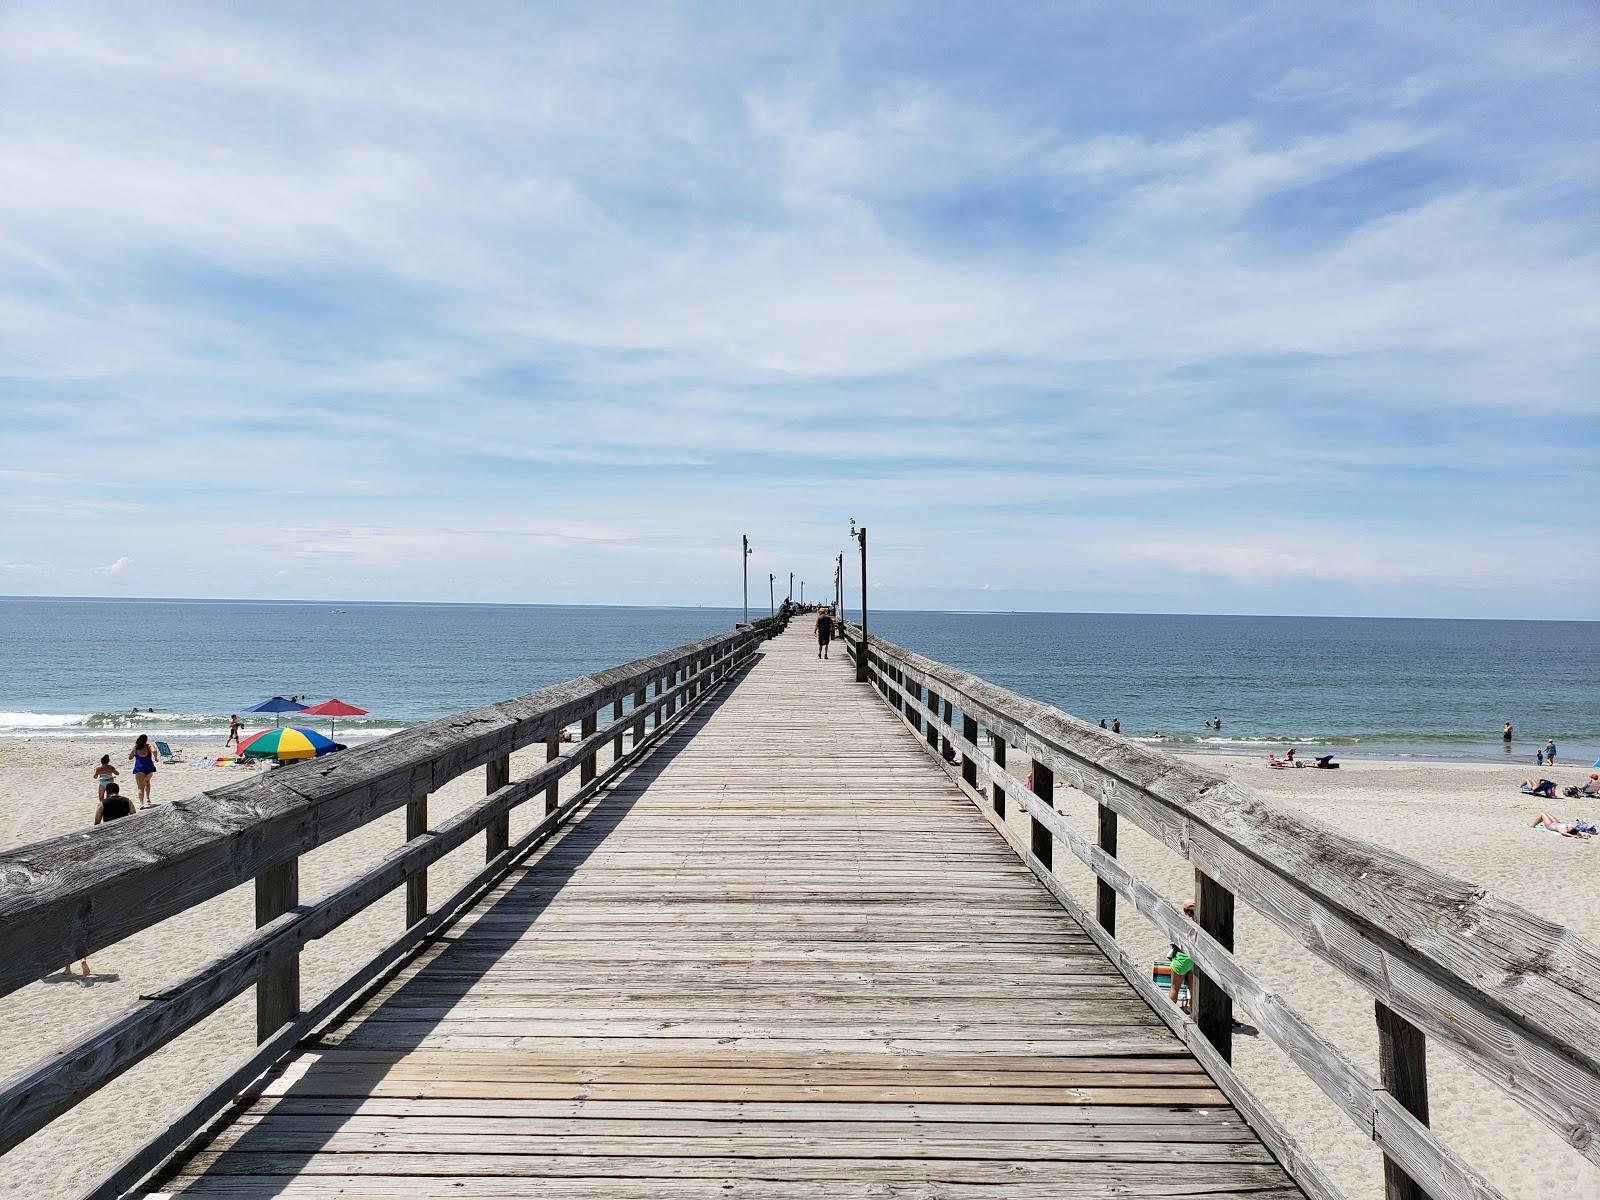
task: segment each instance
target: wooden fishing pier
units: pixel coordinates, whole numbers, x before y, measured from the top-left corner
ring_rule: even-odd
[[[211,963],[0,1083],[0,1151],[14,1146],[233,998],[254,988],[260,1048],[207,1095],[184,1098],[170,1127],[83,1194],[88,1197],[942,1197],[1340,1196],[1338,1189],[1231,1069],[1233,1016],[1249,1020],[1383,1152],[1389,1197],[1501,1195],[1429,1128],[1425,1042],[1434,1039],[1561,1134],[1576,1153],[1600,1163],[1600,947],[1479,889],[1317,823],[1246,787],[1104,732],[1051,708],[848,627],[846,648],[868,660],[866,685],[843,653],[819,663],[809,617],[772,620],[0,857],[0,994],[252,880],[258,929]],[[1249,905],[1374,997],[1378,1079],[1336,1047],[1233,954],[1235,905]],[[302,995],[298,952],[397,888],[407,893],[405,928],[325,995]],[[325,895],[300,896],[298,857],[399,808],[410,840]],[[1192,956],[1199,970],[1192,1015],[1174,1007],[1116,935],[1118,908],[1134,910]],[[1196,920],[1117,860],[1119,823],[1130,822],[1194,865]],[[481,846],[484,867],[448,897],[429,895],[429,864]],[[474,770],[484,776],[483,800],[430,824],[428,795]],[[1054,807],[1057,780],[1094,800],[1096,828],[1079,831]],[[1094,890],[1077,895],[1054,870],[1069,857],[1094,872]],[[511,754],[543,746],[538,768],[513,780]],[[513,839],[511,814],[538,816]]]

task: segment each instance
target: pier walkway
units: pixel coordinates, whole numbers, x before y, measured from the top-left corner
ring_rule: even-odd
[[[859,1197],[1296,1196],[1300,1193],[1188,1052],[916,740],[836,645],[833,662],[817,662],[808,619],[800,619],[554,838],[350,1018],[309,1042],[211,1137],[197,1140],[146,1185],[146,1194],[213,1196],[511,1197]]]

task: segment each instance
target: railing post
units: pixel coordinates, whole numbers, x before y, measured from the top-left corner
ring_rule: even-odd
[[[597,774],[596,763],[597,752],[593,750],[586,752],[579,766],[580,776],[580,785],[586,785],[594,780]],[[597,713],[590,713],[582,719],[580,737],[586,739],[594,734],[597,729]]]
[[[1379,1037],[1379,1073],[1381,1086],[1425,1127],[1429,1124],[1429,1111],[1425,1037],[1417,1028],[1379,1001],[1374,1001]],[[1428,1193],[1385,1155],[1384,1162],[1385,1200],[1430,1200]]]
[[[485,861],[492,861],[508,848],[510,839],[510,816],[509,811],[497,817],[486,826]],[[510,757],[506,756],[487,762],[485,782],[486,795],[492,794],[510,783]]]
[[[922,734],[924,727],[924,721],[919,708],[913,708],[910,713],[910,720],[914,730],[918,735]],[[924,701],[924,689],[920,683],[911,683],[910,688],[911,693],[919,704]]]
[[[1103,853],[1115,858],[1118,851],[1118,813],[1101,802],[1097,807],[1097,842]],[[1097,879],[1097,921],[1108,934],[1115,935],[1117,894],[1114,888],[1103,880]]]
[[[962,776],[967,785],[975,790],[978,786],[977,760],[963,749],[962,756]],[[962,737],[975,747],[978,739],[978,723],[976,718],[963,712],[962,723]]]
[[[1053,869],[1053,837],[1049,829],[1030,814],[1030,848],[1046,869]],[[1051,768],[1035,760],[1031,768],[1031,791],[1050,807],[1054,809],[1054,776]]]
[[[257,1034],[258,1043],[264,1042],[299,1013],[300,987],[299,950],[264,969],[256,982]],[[299,887],[299,856],[260,872],[255,878],[256,925],[259,929],[297,906]]]
[[[926,691],[926,699],[925,703],[930,717],[926,723],[926,739],[930,747],[938,751],[939,737],[935,720],[938,716],[940,711],[940,698],[930,685]]]
[[[624,738],[626,730],[620,727],[620,723],[623,716],[624,700],[620,697],[614,702],[612,711],[613,723],[618,725],[618,731],[614,740],[613,749],[614,757],[613,761],[620,760],[624,753]]]
[[[1231,1063],[1232,1001],[1226,992],[1208,979],[1196,967],[1191,985],[1194,1018],[1201,1032],[1227,1063]],[[1231,953],[1234,946],[1234,894],[1201,871],[1196,869],[1195,921],[1201,928]]]
[[[948,731],[953,728],[954,716],[953,701],[946,697],[943,701],[943,724]],[[953,744],[948,733],[942,733],[941,757],[948,761],[953,756]]]
[[[992,758],[997,767],[1005,768],[1007,764],[1006,754],[1007,748],[1005,741],[991,729]],[[994,813],[1003,819],[1006,814],[1005,793],[999,783],[995,782],[991,786],[992,805]]]
[[[644,739],[646,730],[646,719],[642,711],[648,699],[648,687],[637,689],[634,695],[634,710],[637,715],[633,725],[633,741],[636,748]]]
[[[410,928],[426,917],[428,910],[428,886],[427,867],[421,867],[408,877],[406,885],[406,927]],[[406,841],[410,842],[427,832],[428,797],[425,795],[406,804]]]
[[[545,810],[547,814],[555,811],[559,806],[559,793],[560,785],[559,780],[553,780],[547,785],[545,793],[546,799]],[[559,728],[546,741],[546,762],[552,762],[561,756]]]

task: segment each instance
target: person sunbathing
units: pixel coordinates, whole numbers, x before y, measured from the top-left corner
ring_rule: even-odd
[[[1554,798],[1556,789],[1554,781],[1542,778],[1535,779],[1530,777],[1524,780],[1520,787],[1520,791],[1527,794],[1540,796],[1544,798]]]
[[[1565,822],[1551,813],[1539,813],[1531,824],[1535,828],[1543,828],[1567,837],[1586,838],[1594,835],[1595,827],[1590,823],[1581,819],[1576,819],[1571,822]]]

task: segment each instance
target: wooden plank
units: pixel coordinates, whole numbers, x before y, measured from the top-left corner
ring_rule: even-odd
[[[427,866],[423,865],[411,871],[406,880],[406,924],[408,928],[417,924],[425,918],[428,910],[428,885]],[[408,843],[426,835],[428,823],[428,797],[425,795],[408,803],[406,809],[406,839]]]
[[[294,1019],[300,1007],[300,970],[298,949],[277,956],[261,968],[256,980],[256,1011],[257,1043],[267,1042],[282,1026]],[[269,925],[295,908],[299,901],[299,859],[295,858],[264,870],[255,880],[255,922],[258,929]]]
[[[1375,1002],[1375,1014],[1379,1037],[1379,1077],[1382,1085],[1399,1105],[1425,1126],[1429,1123],[1428,1093],[1425,1040],[1417,1029],[1379,1002]],[[1418,1180],[1413,1179],[1395,1159],[1386,1155],[1384,1161],[1385,1190],[1386,1200],[1431,1200]]]

